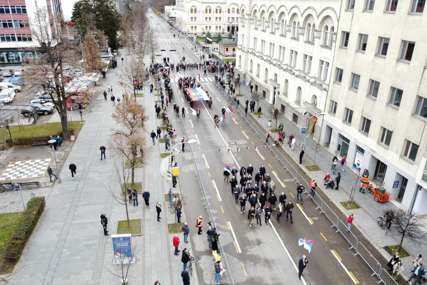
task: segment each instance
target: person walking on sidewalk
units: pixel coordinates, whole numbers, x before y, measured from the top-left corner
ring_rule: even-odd
[[[54,173],[53,169],[49,166],[48,165],[47,172],[49,176],[50,182],[55,182],[58,178],[56,174]],[[52,177],[56,178],[52,181]]]
[[[73,178],[76,174],[76,168],[77,170],[76,164],[72,163],[70,164],[69,165],[69,169],[71,173],[71,175]]]
[[[107,101],[107,92],[104,90],[103,92],[104,100]]]
[[[100,154],[101,156],[100,155],[101,160],[106,159],[106,147],[102,145],[101,145],[99,149],[100,149]]]
[[[215,284],[219,285],[221,282],[223,270],[222,266],[221,261],[216,261],[214,265],[215,277]]]
[[[305,152],[304,149],[301,149],[299,156],[299,164],[302,164],[303,158]]]
[[[289,221],[289,219],[292,225],[293,223],[293,212],[292,214],[294,206],[292,201],[288,201],[286,204],[285,208],[286,214],[286,220]]]
[[[346,162],[346,156],[344,156],[346,155],[342,156],[340,162],[342,171],[344,171],[344,167]]]
[[[108,221],[107,217],[103,214],[101,214],[100,217],[100,222],[103,228],[104,236],[108,236]]]
[[[188,239],[190,231],[190,229],[187,223],[184,223],[182,227],[183,237],[184,243],[188,243]]]
[[[291,150],[294,151],[295,150],[296,138],[294,137],[292,137],[291,142]]]
[[[315,191],[317,187],[317,183],[316,180],[312,179],[310,182],[310,193],[312,197],[313,199],[315,195]]]
[[[152,132],[151,131],[150,136],[152,140],[153,145],[155,145],[156,134],[153,129]]]
[[[262,226],[262,219],[261,221],[262,210],[261,206],[258,205],[255,210],[255,217],[257,225]]]
[[[347,218],[347,229],[349,233],[351,230],[354,218],[354,214],[352,212]]]
[[[338,163],[338,159],[336,155],[335,155],[332,160],[331,170],[334,175],[335,175],[336,171],[336,168]]]
[[[303,195],[305,188],[301,183],[299,183],[296,190],[297,190],[297,201],[301,203],[302,205],[303,203]]]
[[[187,270],[183,270],[181,274],[182,279],[183,283],[183,285],[190,285],[190,278],[189,274]]]
[[[161,218],[161,217],[160,215],[162,210],[160,202],[157,202],[156,205],[157,221],[160,222]]]
[[[301,255],[303,256],[299,259],[298,266],[298,277],[300,281],[301,279],[301,275],[302,277],[303,272],[306,267],[308,263],[308,260],[306,256],[305,255]]]
[[[189,253],[187,248],[184,248],[182,252],[181,259],[182,264],[183,262],[183,270],[187,270],[187,265],[190,260],[190,253]]]
[[[181,208],[176,208],[176,217],[177,223],[181,223],[181,220],[182,212]]]
[[[179,250],[180,240],[178,236],[176,235],[174,235],[172,239],[172,243],[174,248],[174,254],[176,257],[179,253]]]
[[[150,192],[149,192],[146,190],[145,190],[142,195],[146,206],[149,207]]]
[[[335,190],[339,190],[339,186],[341,178],[341,174],[342,173],[338,172],[336,177],[335,178],[335,183],[336,187],[335,185]]]
[[[133,189],[132,192],[132,198],[133,206],[137,206],[139,205],[138,200],[138,193],[136,189]]]
[[[203,226],[203,218],[204,217],[200,216],[196,219],[196,227],[198,230],[198,235],[201,235],[202,234]]]
[[[185,137],[182,137],[181,142],[181,148],[182,152],[185,152]]]

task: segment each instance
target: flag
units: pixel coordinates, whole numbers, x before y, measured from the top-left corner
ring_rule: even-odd
[[[306,249],[310,254],[312,249],[312,248],[315,243],[315,240],[307,240],[303,238],[300,238],[298,241],[298,246],[303,246],[305,250]]]

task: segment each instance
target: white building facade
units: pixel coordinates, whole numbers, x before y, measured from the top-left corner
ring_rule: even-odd
[[[263,97],[276,108],[284,113],[285,117],[297,124],[301,130],[317,136],[320,132],[320,123],[327,96],[333,58],[340,7],[340,0],[327,0],[305,1],[290,0],[278,1],[265,1],[247,1],[240,8],[241,14],[238,38],[238,49],[236,59],[236,66],[238,71],[247,84],[252,84],[254,93]]]
[[[184,32],[198,35],[210,33],[211,34],[235,34],[238,30],[238,19],[240,15],[239,10],[240,5],[238,4],[240,0],[176,0],[176,8],[177,12],[176,15],[177,19],[176,21],[178,28]]]
[[[344,0],[339,22],[338,37],[334,61],[332,67],[332,75],[321,142],[332,152],[347,157],[347,162],[356,172],[368,170],[370,180],[379,186],[383,185],[391,195],[392,200],[403,209],[420,214],[427,214],[426,134],[427,112],[427,14],[424,0]]]

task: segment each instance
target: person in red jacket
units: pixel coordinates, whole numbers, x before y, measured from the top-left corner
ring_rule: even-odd
[[[347,218],[347,226],[349,233],[351,230],[352,225],[353,223],[354,215],[352,212]]]
[[[175,250],[174,249],[174,254],[177,255],[179,254],[179,250],[180,238],[176,235],[174,235],[172,239],[172,243]]]

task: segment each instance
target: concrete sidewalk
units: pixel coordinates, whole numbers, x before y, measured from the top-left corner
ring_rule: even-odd
[[[323,186],[323,178],[326,172],[331,172],[331,167],[333,155],[320,145],[316,146],[316,142],[308,135],[301,134],[297,126],[292,122],[281,116],[278,121],[278,124],[283,124],[286,137],[285,142],[282,148],[292,157],[297,165],[299,162],[300,149],[304,146],[305,152],[303,160],[303,165],[318,165],[321,171],[312,171],[304,170],[310,177],[318,182],[319,187],[336,206],[345,214],[354,213],[355,217],[354,224],[382,255],[388,260],[391,256],[384,250],[384,246],[399,244],[401,235],[395,230],[387,233],[378,226],[377,221],[377,217],[382,216],[385,210],[398,210],[398,207],[392,202],[384,204],[377,203],[369,193],[363,194],[357,190],[360,185],[358,175],[347,166],[341,167],[341,165],[337,165],[337,172],[341,173],[341,179],[339,191],[327,189]],[[417,241],[406,238],[403,245],[406,250],[412,255],[403,259],[404,267],[404,275],[409,276],[412,268],[411,262],[416,255],[427,252],[427,243],[423,240]],[[256,104],[256,111],[260,105],[262,110],[262,114],[260,118],[248,112],[248,116],[253,116],[266,132],[275,126],[275,121],[272,117],[272,106],[261,97]],[[354,200],[361,208],[349,211],[342,206],[341,202],[349,200],[350,193],[353,188],[357,188],[354,192]],[[248,86],[242,84],[240,88],[240,92],[243,96],[238,97],[240,101],[241,108],[244,108],[246,99],[250,101],[252,97]],[[289,135],[293,135],[296,139],[296,146],[293,152],[286,142]],[[274,133],[272,135],[274,139]]]

